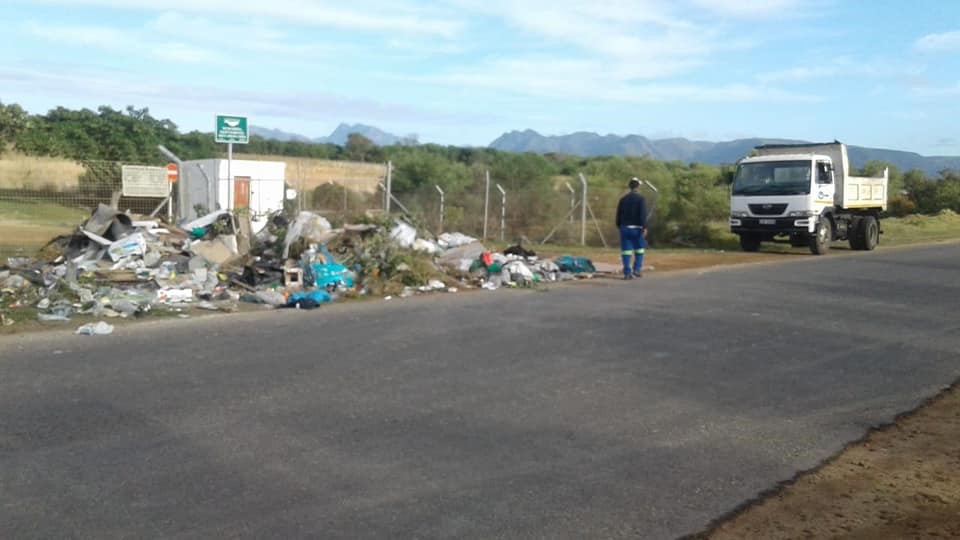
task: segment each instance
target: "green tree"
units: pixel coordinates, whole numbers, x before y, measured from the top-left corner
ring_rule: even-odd
[[[344,147],[344,153],[347,159],[358,161],[366,161],[370,162],[383,161],[383,152],[373,141],[359,133],[352,133],[348,135],[348,139]]]
[[[18,136],[28,127],[29,119],[29,114],[19,105],[14,103],[5,106],[0,100],[0,155],[11,145],[14,144]]]
[[[937,182],[937,197],[940,207],[938,210],[948,209],[960,213],[960,172],[947,170],[940,172],[940,178]]]
[[[940,206],[937,182],[929,179],[920,171],[913,170],[908,172],[904,179],[904,188],[910,201],[914,204],[917,212],[925,214],[933,214],[940,210]]]

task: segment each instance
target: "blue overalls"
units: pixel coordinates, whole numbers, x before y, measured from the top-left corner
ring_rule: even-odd
[[[620,234],[621,252],[624,276],[628,278],[641,274],[643,259],[645,251],[645,239],[643,234],[646,223],[646,203],[644,197],[634,190],[622,197],[618,204],[616,222]]]
[[[642,266],[645,250],[645,240],[643,236],[643,227],[637,226],[620,226],[620,233],[621,254],[622,258],[624,275],[629,276],[633,274],[639,275],[642,270]],[[635,258],[631,268],[631,257]]]

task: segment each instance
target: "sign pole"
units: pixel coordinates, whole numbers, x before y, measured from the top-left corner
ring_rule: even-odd
[[[232,210],[235,204],[235,195],[234,180],[232,174],[232,151],[234,143],[243,144],[247,144],[249,140],[248,118],[240,116],[217,115],[216,120],[216,124],[215,143],[227,143],[227,197],[226,204],[227,208]],[[220,180],[219,171],[216,174],[218,185]]]
[[[234,187],[232,179],[232,147],[233,143],[229,141],[228,146],[227,181],[228,181],[228,209],[233,210],[234,198],[234,192],[233,194]]]

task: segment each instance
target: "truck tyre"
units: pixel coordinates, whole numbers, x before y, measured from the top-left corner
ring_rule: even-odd
[[[858,235],[861,239],[862,245],[861,249],[869,251],[875,249],[879,242],[879,225],[876,219],[872,216],[867,216],[861,220]]]
[[[810,248],[812,254],[819,255],[825,254],[829,250],[832,237],[832,228],[831,221],[826,217],[821,217],[818,221],[814,234],[810,239]]]
[[[756,235],[746,234],[739,235],[740,239],[740,245],[744,252],[755,252],[759,250],[761,242],[760,237]]]
[[[848,237],[849,245],[851,250],[863,250],[864,246],[863,237],[861,229],[863,218],[854,218],[848,226]]]

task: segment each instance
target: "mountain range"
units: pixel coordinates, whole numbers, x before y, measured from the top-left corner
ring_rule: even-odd
[[[646,155],[656,159],[671,161],[697,162],[714,165],[730,164],[747,155],[752,148],[764,144],[810,143],[802,140],[767,138],[748,138],[722,142],[693,141],[683,138],[649,139],[640,135],[601,135],[589,132],[580,132],[559,136],[544,136],[532,130],[507,132],[492,142],[489,147],[504,151],[546,153],[560,153],[587,157],[605,155]],[[876,160],[892,163],[902,170],[919,169],[932,176],[944,169],[960,169],[960,156],[925,156],[912,152],[847,145],[849,157],[853,167],[862,167],[866,162]]]
[[[648,156],[655,159],[670,161],[697,162],[713,165],[731,164],[748,154],[751,149],[762,144],[782,144],[811,142],[801,140],[770,138],[747,138],[721,142],[698,141],[681,138],[650,139],[641,135],[601,135],[590,132],[578,132],[566,135],[550,136],[529,129],[504,133],[488,146],[498,150],[514,152],[557,153],[587,157],[614,155]],[[859,168],[869,161],[885,161],[893,164],[903,171],[919,169],[934,177],[943,169],[960,169],[960,156],[925,156],[911,152],[848,145],[848,153],[852,166]],[[411,139],[391,134],[369,125],[341,123],[329,136],[317,138],[251,125],[251,134],[271,139],[344,145],[350,133],[359,133],[381,146],[400,144]]]
[[[341,123],[329,136],[323,137],[311,138],[300,134],[287,132],[280,130],[251,125],[249,133],[253,136],[259,136],[264,138],[285,141],[295,141],[324,144],[329,143],[343,146],[347,141],[349,134],[356,133],[364,136],[379,146],[388,146],[402,143],[404,138],[385,132],[375,127],[362,124],[352,124]]]

